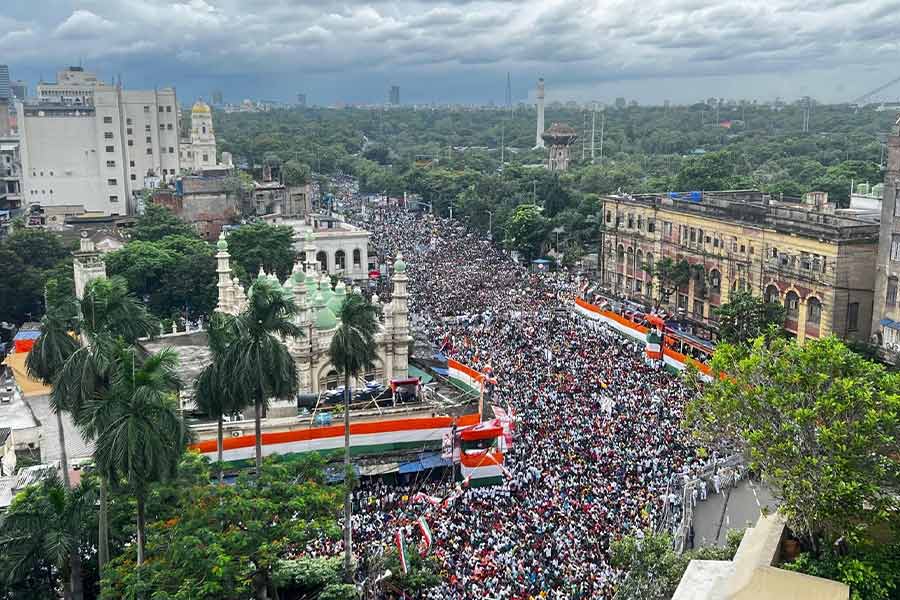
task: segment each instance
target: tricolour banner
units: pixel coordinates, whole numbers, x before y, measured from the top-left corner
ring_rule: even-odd
[[[404,574],[408,573],[408,566],[405,542],[403,531],[402,529],[398,529],[395,535],[395,541],[398,551],[398,555],[401,567]]]
[[[421,531],[425,547],[421,554],[423,557],[429,555],[433,541],[433,536],[426,519],[424,516],[420,516],[417,521],[417,523]]]

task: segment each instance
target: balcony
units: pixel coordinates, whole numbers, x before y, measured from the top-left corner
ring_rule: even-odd
[[[819,260],[809,259],[804,260],[796,257],[780,256],[765,260],[764,267],[766,273],[774,273],[791,279],[828,285],[835,285],[834,264],[822,264]]]

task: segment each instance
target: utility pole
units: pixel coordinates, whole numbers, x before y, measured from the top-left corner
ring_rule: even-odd
[[[603,111],[601,119],[601,125],[600,148],[600,158],[601,164],[603,159],[603,144],[604,140],[605,120],[605,111]]]

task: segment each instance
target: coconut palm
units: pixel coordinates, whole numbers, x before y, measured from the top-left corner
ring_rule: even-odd
[[[254,405],[256,472],[258,478],[262,464],[262,446],[261,417],[271,398],[292,399],[298,390],[298,379],[294,362],[283,340],[289,337],[301,337],[302,331],[292,320],[297,311],[296,305],[280,288],[277,283],[261,277],[251,286],[246,307],[233,321],[231,327],[233,335],[221,361],[229,381],[229,393],[244,406]]]
[[[0,521],[0,556],[4,557],[3,569],[7,584],[29,580],[38,587],[32,591],[36,593],[55,589],[62,583],[64,599],[77,599],[83,596],[81,578],[71,572],[73,555],[80,555],[79,546],[88,536],[85,525],[96,501],[95,490],[86,480],[73,489],[53,475],[38,485],[30,486],[17,496]],[[56,573],[60,576],[61,582],[56,582]]]
[[[135,497],[137,508],[137,566],[143,563],[146,537],[145,504],[150,485],[174,476],[178,462],[185,449],[185,429],[177,410],[177,391],[179,386],[177,354],[169,348],[145,357],[134,347],[119,342],[113,362],[109,387],[105,394],[94,399],[86,409],[95,414],[103,413],[103,425],[97,437],[95,454],[99,467],[109,482],[122,486]]]
[[[345,553],[344,562],[345,576],[349,582],[351,575],[352,533],[351,528],[351,490],[352,484],[350,454],[350,418],[351,380],[373,367],[377,352],[375,337],[379,326],[378,309],[358,293],[352,293],[347,296],[340,310],[340,324],[334,334],[329,349],[330,360],[335,369],[344,376],[344,421],[345,429],[344,449],[346,486],[344,508],[344,539]]]
[[[84,409],[88,404],[92,406],[95,399],[104,395],[109,387],[114,355],[119,344],[137,344],[140,338],[150,336],[157,332],[158,324],[136,297],[129,293],[125,280],[120,277],[93,280],[86,286],[84,296],[78,305],[80,318],[76,324],[81,333],[81,344],[66,360],[54,381],[51,400],[54,405],[70,411],[86,439],[95,440],[105,423],[106,412]],[[108,527],[107,506],[108,480],[102,475],[106,470],[98,465],[100,473],[100,506],[98,524],[98,562],[101,570],[108,560]]]
[[[208,330],[208,345],[210,349],[212,362],[201,371],[195,382],[194,389],[194,400],[200,410],[217,419],[217,446],[218,480],[221,485],[223,481],[223,416],[238,411],[242,407],[240,402],[235,400],[237,397],[229,392],[228,373],[224,366],[223,360],[234,330],[232,319],[229,315],[216,312],[212,316]]]
[[[67,317],[63,308],[54,306],[44,317],[41,322],[41,334],[26,358],[26,367],[30,376],[48,385],[52,385],[55,377],[61,370],[66,361],[78,348],[78,343],[71,333],[71,319]],[[71,487],[62,412],[67,408],[57,403],[51,395],[50,406],[56,417],[60,451],[60,468],[63,484],[67,490]],[[81,557],[75,542],[71,551],[68,572],[71,578],[70,587],[74,600],[82,599],[82,578]]]

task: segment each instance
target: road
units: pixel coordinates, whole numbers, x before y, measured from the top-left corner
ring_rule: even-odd
[[[756,522],[764,507],[772,511],[778,506],[768,488],[744,478],[736,488],[731,488],[719,494],[710,493],[705,502],[699,502],[694,512],[695,547],[714,545],[725,546],[727,531],[734,529],[743,529]]]

